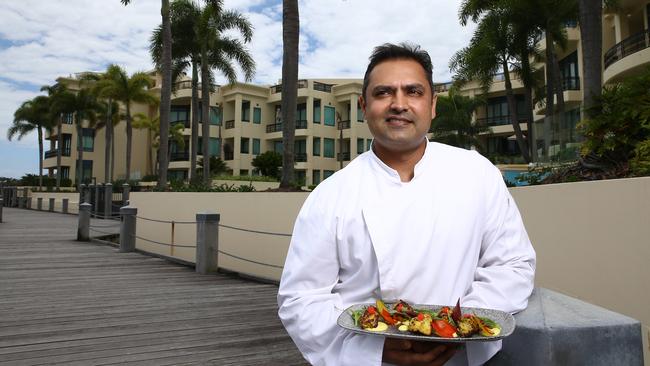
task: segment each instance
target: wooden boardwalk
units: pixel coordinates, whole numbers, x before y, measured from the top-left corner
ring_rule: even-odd
[[[249,281],[227,275],[197,275],[194,269],[137,253],[118,253],[116,248],[103,244],[75,242],[77,216],[17,209],[4,208],[4,222],[0,224],[0,365],[265,365],[305,365],[304,361],[278,319],[276,300],[277,286]]]

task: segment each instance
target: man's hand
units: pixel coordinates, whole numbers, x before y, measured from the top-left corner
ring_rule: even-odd
[[[386,338],[383,351],[383,362],[386,362],[402,366],[442,366],[453,356],[459,347],[458,344],[413,341],[393,338]]]

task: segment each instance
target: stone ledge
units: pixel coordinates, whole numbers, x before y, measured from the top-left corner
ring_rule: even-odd
[[[486,364],[491,366],[500,365],[526,365],[530,366],[541,365],[588,365],[593,366],[628,365],[643,366],[643,358],[641,324],[637,320],[544,288],[536,288],[531,296],[527,309],[515,315],[516,329],[512,335],[504,339],[502,350]]]

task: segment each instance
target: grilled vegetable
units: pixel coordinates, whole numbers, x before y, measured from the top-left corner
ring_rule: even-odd
[[[418,332],[425,335],[432,335],[432,319],[430,315],[421,313],[416,317],[411,319],[409,322],[408,330],[414,332]]]
[[[359,320],[360,325],[362,329],[372,329],[378,327],[379,317],[377,310],[373,306],[369,306],[363,314]]]
[[[456,330],[449,322],[443,319],[436,319],[432,321],[432,326],[434,331],[438,336],[446,338],[453,338],[458,337]]]

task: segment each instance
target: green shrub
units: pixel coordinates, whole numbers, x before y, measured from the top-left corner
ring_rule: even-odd
[[[630,167],[633,174],[639,176],[650,176],[650,138],[638,144],[634,151],[634,155],[630,162]]]

